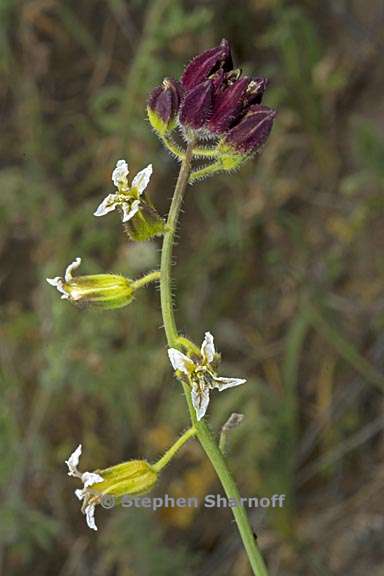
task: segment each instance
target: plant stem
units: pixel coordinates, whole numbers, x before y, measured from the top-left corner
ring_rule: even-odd
[[[163,135],[162,137],[161,135],[161,140],[166,147],[171,153],[171,154],[175,156],[178,161],[182,161],[185,157],[185,153],[183,149],[169,136],[167,135]]]
[[[190,340],[189,339],[179,335],[177,339],[177,343],[181,346],[186,349],[188,353],[191,353],[197,355],[198,357],[200,353],[200,349]]]
[[[178,161],[182,161],[185,157],[185,152],[172,138],[172,137],[167,134],[159,136],[161,140],[165,146]],[[199,158],[206,158],[213,159],[217,158],[220,154],[216,147],[206,147],[198,146],[193,148],[193,156]]]
[[[193,149],[193,154],[195,157],[206,158],[217,158],[220,154],[216,147],[209,147],[198,146]]]
[[[193,427],[191,427],[174,443],[156,463],[151,466],[156,472],[160,472],[169,462],[174,456],[179,449],[192,437],[196,435],[196,429]]]
[[[223,171],[223,165],[221,161],[217,161],[207,165],[199,169],[192,171],[189,179],[189,183],[191,184],[198,180],[211,176]]]
[[[147,285],[160,279],[160,271],[156,270],[141,277],[133,282],[133,288],[136,289],[143,287]]]
[[[160,276],[160,288],[161,308],[165,332],[169,347],[177,347],[177,341],[178,335],[173,310],[171,282],[171,275],[172,253],[175,231],[182,202],[185,189],[191,169],[191,164],[193,148],[193,141],[188,144],[185,156],[181,166],[169,212],[164,237],[161,255]]]
[[[224,458],[211,433],[204,421],[197,421],[196,414],[192,404],[189,385],[181,381],[184,391],[192,423],[201,444],[212,464],[221,482],[227,497],[235,499],[239,504],[231,509],[234,516],[247,554],[255,576],[267,576],[267,571],[264,562],[256,544],[254,535],[244,508],[241,504],[240,495],[234,480],[228,468]],[[161,258],[160,277],[160,286],[161,306],[165,333],[169,347],[180,348],[180,343],[173,310],[171,280],[172,251],[175,231],[185,190],[187,185],[191,170],[191,162],[193,154],[194,141],[189,141],[185,156],[182,162],[171,204],[167,222],[167,230],[164,236]]]

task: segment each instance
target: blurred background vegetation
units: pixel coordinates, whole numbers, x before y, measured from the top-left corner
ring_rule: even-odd
[[[244,495],[288,494],[288,505],[281,511],[252,511],[252,522],[272,575],[383,575],[383,434],[384,272],[383,5],[379,0],[284,1],[280,0],[76,0],[0,0],[0,219],[1,223],[0,432],[0,569],[5,575],[112,576],[247,576],[250,572],[229,510],[97,510],[99,533],[88,531],[73,493],[77,481],[67,478],[64,460],[81,440],[84,446],[84,469],[102,467],[132,457],[156,458],[188,424],[184,400],[170,370],[161,325],[158,292],[153,287],[140,292],[133,306],[112,313],[77,309],[60,300],[44,278],[59,275],[75,256],[83,256],[82,273],[111,271],[136,276],[158,265],[160,243],[129,244],[116,214],[96,221],[91,212],[112,188],[111,171],[117,159],[128,158],[133,174],[149,162],[155,165],[150,194],[162,213],[166,213],[178,167],[160,146],[145,117],[146,94],[167,75],[178,77],[189,57],[227,37],[233,45],[235,60],[247,72],[267,75],[272,81],[264,103],[279,110],[274,130],[261,157],[230,177],[218,177],[189,189],[176,253],[177,319],[183,331],[200,343],[204,330],[211,329],[225,360],[222,373],[248,377],[247,385],[217,398],[210,408],[212,425],[217,432],[232,410],[245,413],[245,421],[230,437],[230,462]],[[158,493],[201,496],[221,490],[198,444],[191,441],[163,476]]]

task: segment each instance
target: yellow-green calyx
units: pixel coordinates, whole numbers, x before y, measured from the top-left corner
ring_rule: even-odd
[[[134,285],[133,281],[120,275],[112,274],[104,274],[77,276],[72,275],[73,271],[78,268],[81,262],[81,258],[77,258],[66,269],[64,277],[47,278],[47,282],[56,288],[62,295],[61,297],[72,302],[82,304],[92,304],[107,309],[119,308],[128,304],[132,301],[134,292]]]
[[[158,474],[148,462],[144,460],[131,460],[105,469],[96,471],[103,479],[103,481],[92,486],[92,490],[98,498],[99,495],[111,495],[117,498],[126,495],[142,494],[151,490],[157,482]]]
[[[223,142],[220,142],[217,148],[218,153],[223,169],[230,171],[235,169],[239,167],[243,163],[247,160],[247,154],[243,154],[238,152],[231,146]]]
[[[130,239],[136,241],[145,241],[157,236],[164,234],[165,228],[165,223],[149,200],[142,201],[140,210],[128,221],[124,223],[124,228]]]
[[[169,122],[165,122],[156,112],[147,107],[147,113],[149,121],[152,127],[158,134],[162,136],[171,131],[175,128],[176,123],[175,119]]]

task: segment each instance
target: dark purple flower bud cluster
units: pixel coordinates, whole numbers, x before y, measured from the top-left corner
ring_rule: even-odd
[[[186,129],[197,130],[202,136],[209,135],[220,137],[223,144],[236,154],[247,155],[252,154],[264,144],[271,130],[276,112],[261,104],[268,82],[267,78],[241,76],[241,71],[234,68],[229,43],[224,39],[219,45],[196,56],[186,67],[179,82],[169,81],[153,91],[148,104],[148,112],[152,125],[151,114],[155,114],[164,128],[170,126],[178,114],[179,124]]]
[[[230,48],[227,41],[223,40],[220,45],[195,57],[186,68],[181,78],[181,83],[185,91],[180,110],[179,118],[181,125],[194,129],[205,128],[209,133],[224,137],[224,142],[241,154],[250,154],[259,148],[266,140],[271,130],[276,111],[261,105],[262,99],[268,83],[267,79],[262,77],[250,78],[246,76],[241,77],[241,71],[234,69]]]

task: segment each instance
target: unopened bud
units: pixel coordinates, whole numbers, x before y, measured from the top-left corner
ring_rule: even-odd
[[[180,83],[172,79],[165,78],[161,86],[154,89],[150,95],[147,107],[148,118],[155,131],[162,135],[170,131],[175,127],[181,100],[183,93],[183,89]]]
[[[257,151],[266,141],[271,131],[276,112],[268,107],[256,104],[251,106],[245,116],[234,126],[227,132],[223,143],[236,152],[243,155],[249,155]]]
[[[218,134],[223,133],[228,130],[242,110],[243,106],[243,102],[249,83],[249,79],[245,77],[236,81],[216,96],[213,113],[210,119],[208,126],[211,131]]]
[[[184,126],[194,129],[200,129],[207,123],[212,113],[214,89],[212,80],[207,80],[188,91],[182,103],[180,111],[180,123]]]
[[[207,80],[210,75],[221,68],[225,71],[232,70],[233,66],[230,47],[228,41],[223,39],[219,46],[207,50],[193,58],[191,62],[187,65],[181,78],[181,83],[186,90],[189,90],[197,86],[198,84]]]
[[[211,132],[218,134],[223,134],[242,119],[253,104],[260,104],[268,82],[266,78],[257,78],[251,79],[245,76],[237,79],[233,75],[233,81],[231,78],[231,72],[226,75],[227,87],[215,94],[214,101],[213,112],[208,124],[208,127]]]

